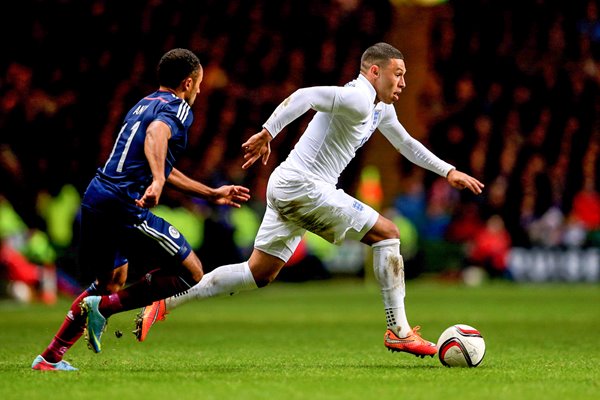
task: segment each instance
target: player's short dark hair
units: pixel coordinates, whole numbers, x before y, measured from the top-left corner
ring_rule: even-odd
[[[183,80],[198,73],[202,67],[199,59],[192,51],[180,48],[175,48],[164,54],[160,60],[157,69],[157,73],[159,85],[174,89],[178,87]]]
[[[397,49],[391,45],[384,42],[380,42],[373,45],[366,49],[362,55],[361,60],[361,70],[366,70],[372,65],[386,66],[390,59],[399,59],[404,60],[403,54]]]

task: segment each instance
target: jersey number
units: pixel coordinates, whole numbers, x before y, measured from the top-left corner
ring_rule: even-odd
[[[137,121],[131,128],[129,131],[129,135],[127,138],[125,146],[120,156],[116,171],[121,173],[123,170],[123,166],[127,156],[130,146],[137,131],[140,125],[140,121]],[[110,156],[105,167],[106,167],[112,158],[119,143],[123,134],[127,128],[127,124],[124,124],[119,133],[112,151]]]

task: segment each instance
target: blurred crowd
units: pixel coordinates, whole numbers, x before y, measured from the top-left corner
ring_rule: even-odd
[[[236,224],[229,211],[167,192],[163,199],[170,208],[181,208],[201,216],[203,233],[197,244],[215,250],[215,238],[229,237],[232,250],[220,253],[242,258],[240,244],[251,246],[252,229],[246,229],[244,238],[236,237],[236,227],[253,226],[262,215],[264,190],[269,172],[287,153],[310,118],[310,113],[291,124],[274,146],[270,167],[242,172],[239,145],[258,129],[281,100],[301,86],[342,85],[356,76],[361,53],[369,45],[387,38],[391,29],[403,29],[393,24],[395,9],[388,0],[197,1],[175,0],[89,0],[29,0],[13,4],[19,23],[1,25],[3,56],[0,63],[0,196],[23,222],[11,224],[4,212],[0,227],[3,246],[24,247],[35,263],[43,265],[58,262],[61,268],[75,274],[73,224],[77,223],[77,201],[96,169],[107,158],[125,111],[142,96],[156,89],[155,66],[162,53],[173,47],[188,47],[199,55],[205,69],[202,91],[194,106],[195,120],[190,131],[189,149],[177,167],[212,186],[233,182],[251,187],[255,202],[248,207],[257,216],[245,216]],[[510,246],[600,246],[599,150],[600,18],[597,1],[551,2],[528,0],[513,2],[459,0],[435,8],[430,40],[428,80],[419,96],[419,120],[427,127],[425,142],[436,154],[486,183],[485,194],[475,199],[450,189],[433,176],[403,164],[406,175],[392,210],[413,226],[416,235],[432,244],[438,241],[460,244],[466,262],[484,264],[502,270]],[[360,166],[357,162],[342,176],[340,187],[355,188]],[[212,250],[199,252],[208,265],[221,263]],[[29,239],[40,232],[48,237],[48,244],[29,245]],[[15,231],[26,232],[27,238],[15,240]]]
[[[466,203],[442,185],[430,184],[425,214],[435,221],[423,229],[452,242],[468,242],[467,260],[496,271],[504,269],[510,247],[600,247],[600,177],[598,173],[600,162],[600,15],[597,1],[551,2],[532,0],[518,2],[474,1],[459,0],[437,10],[430,38],[430,78],[420,96],[420,115],[427,127],[429,142],[435,153],[486,183],[485,195]]]

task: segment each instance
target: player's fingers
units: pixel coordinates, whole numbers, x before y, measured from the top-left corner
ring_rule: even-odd
[[[258,157],[251,157],[242,165],[242,169],[246,169],[250,167],[250,166],[254,164],[254,163]]]
[[[236,194],[234,197],[234,199],[238,201],[242,201],[244,202],[249,200],[250,198],[251,197],[247,194]]]
[[[267,142],[266,151],[263,155],[262,158],[263,165],[266,165],[271,153],[271,150],[269,142],[268,144]]]
[[[474,178],[473,177],[473,182],[475,187],[476,187],[480,190],[484,188],[486,186],[483,183],[478,180]]]
[[[250,193],[250,189],[247,188],[242,186],[235,186],[237,193],[241,193],[248,194]]]
[[[248,140],[242,144],[242,148],[245,150],[249,148],[250,148],[251,144],[251,139]]]
[[[481,194],[482,192],[482,188],[481,183],[474,179],[468,182],[468,188],[475,194]]]

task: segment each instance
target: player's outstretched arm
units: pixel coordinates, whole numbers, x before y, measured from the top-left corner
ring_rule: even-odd
[[[174,168],[168,178],[167,181],[171,186],[184,193],[194,196],[204,198],[216,204],[222,205],[226,205],[238,208],[242,205],[240,204],[246,202],[250,199],[250,190],[244,186],[236,185],[225,185],[215,189],[201,183],[187,176],[182,172]]]
[[[453,168],[447,175],[447,179],[450,185],[458,189],[464,189],[466,188],[470,190],[475,194],[481,194],[485,185],[473,177],[465,173],[459,171]]]

